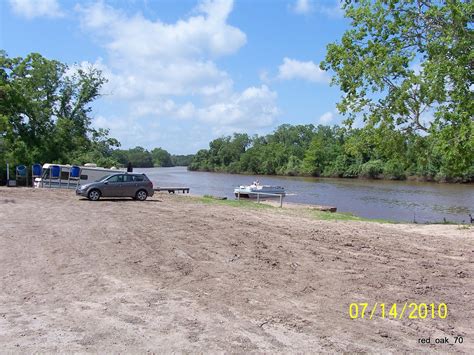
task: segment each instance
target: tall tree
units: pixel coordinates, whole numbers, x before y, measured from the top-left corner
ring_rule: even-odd
[[[119,145],[118,141],[107,137],[108,131],[93,129],[89,115],[92,102],[100,96],[100,89],[106,81],[100,72],[92,67],[85,69],[70,69],[66,65],[54,60],[50,60],[36,53],[30,54],[24,58],[9,58],[3,50],[0,54],[0,133],[2,149],[5,153],[2,158],[14,164],[40,162],[85,162],[80,160],[93,153],[97,157],[103,157],[110,147]]]
[[[473,28],[474,2],[458,0],[346,0],[344,4],[345,16],[351,20],[351,28],[345,32],[340,42],[329,44],[326,58],[321,64],[321,69],[334,71],[333,84],[339,85],[344,94],[337,108],[348,117],[347,123],[352,124],[355,118],[362,117],[368,126],[383,127],[382,133],[388,128],[410,133],[432,134],[433,140],[432,148],[442,156],[441,171],[448,176],[462,176],[472,169],[474,162],[474,94],[472,89],[474,85],[474,37]]]

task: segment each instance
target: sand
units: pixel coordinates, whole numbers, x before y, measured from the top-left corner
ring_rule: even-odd
[[[164,352],[248,352],[394,352],[405,351],[474,352],[474,228],[451,226],[394,225],[364,222],[315,220],[278,208],[254,209],[202,203],[195,198],[178,195],[158,194],[143,203],[129,199],[92,202],[75,196],[73,192],[42,189],[0,188],[0,347],[3,351],[36,352],[134,352],[141,351]],[[388,319],[377,315],[370,319],[350,319],[348,306],[354,302],[402,304],[406,302],[445,303],[449,306],[447,319]],[[449,339],[449,344],[435,344],[435,339]],[[454,336],[462,336],[463,344],[454,344]],[[422,339],[430,338],[430,344],[422,343]]]

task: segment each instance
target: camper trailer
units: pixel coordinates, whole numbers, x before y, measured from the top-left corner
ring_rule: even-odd
[[[107,175],[122,171],[113,167],[109,169],[98,167],[96,164],[88,163],[83,166],[79,166],[79,173],[76,177],[71,173],[72,165],[67,165],[47,163],[43,165],[42,176],[34,179],[34,188],[66,188],[75,189],[77,186],[93,182]]]

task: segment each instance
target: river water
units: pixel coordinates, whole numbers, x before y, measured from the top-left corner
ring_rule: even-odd
[[[452,222],[469,222],[469,214],[474,214],[474,184],[445,184],[399,181],[319,178],[245,175],[188,171],[185,167],[165,168],[134,169],[138,172],[144,172],[153,182],[155,187],[162,186],[185,186],[190,187],[191,193],[199,195],[207,194],[234,198],[233,189],[237,186],[250,184],[257,179],[263,184],[284,186],[289,196],[285,197],[285,201],[299,203],[336,206],[339,212],[350,212],[358,216],[391,220],[423,223],[428,222],[441,222],[445,219]]]

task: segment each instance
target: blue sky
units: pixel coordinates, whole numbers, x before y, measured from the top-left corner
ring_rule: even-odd
[[[102,70],[108,81],[102,90],[103,96],[93,104],[93,126],[109,128],[111,136],[119,139],[125,149],[139,145],[148,149],[162,147],[175,154],[193,153],[208,146],[209,141],[220,136],[238,132],[265,134],[281,124],[339,124],[342,119],[334,107],[341,94],[338,88],[329,86],[330,73],[325,73],[317,67],[324,57],[326,45],[339,39],[349,24],[342,16],[338,0],[215,1],[209,0],[117,0],[113,1],[43,0],[1,0],[0,46],[12,57],[25,56],[31,52],[38,52],[50,59],[56,59],[75,67],[92,65]]]

